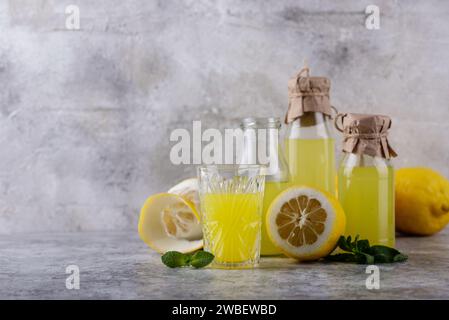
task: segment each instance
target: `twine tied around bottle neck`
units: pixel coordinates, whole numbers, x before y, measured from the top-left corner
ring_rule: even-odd
[[[320,112],[327,115],[332,116],[332,107],[331,107],[329,94],[330,88],[330,80],[324,77],[311,77],[309,68],[305,66],[297,73],[295,77],[291,78],[288,83],[288,95],[289,101],[288,110],[285,119],[285,123],[288,124],[301,117],[306,112]]]
[[[382,115],[354,114],[349,113],[343,114],[339,113],[335,118],[334,123],[336,129],[344,134],[343,147],[343,151],[346,152],[358,154],[364,154],[376,157],[382,157],[386,159],[389,159],[397,156],[397,154],[390,145],[388,139],[388,131],[390,128],[392,123],[390,118]]]

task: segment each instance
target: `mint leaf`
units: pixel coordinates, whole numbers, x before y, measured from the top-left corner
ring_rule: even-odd
[[[359,240],[356,245],[357,251],[359,252],[368,253],[368,251],[370,247],[369,241],[367,240]]]
[[[393,262],[402,262],[407,260],[408,258],[408,256],[404,254],[401,253],[397,255],[393,258]]]
[[[351,253],[337,253],[339,254],[332,255],[328,255],[328,256],[324,258],[329,261],[340,262],[356,262],[355,255]]]
[[[381,254],[377,254],[375,255],[374,256],[375,262],[378,263],[388,263],[390,262],[390,258],[388,256]]]
[[[190,259],[190,263],[193,267],[197,268],[201,268],[206,266],[212,262],[214,258],[214,255],[206,251],[197,251],[196,253],[192,255]]]
[[[397,250],[396,249],[385,246],[379,245],[375,245],[377,246],[372,246],[369,250],[371,254],[373,254],[376,258],[376,262],[382,262],[386,263],[401,262],[405,261],[409,258],[408,257]]]
[[[396,249],[381,245],[375,245],[369,248],[369,253],[373,255],[375,255],[379,254],[387,256],[387,257],[392,259],[395,256],[401,253],[397,250]]]
[[[368,254],[361,252],[360,253],[356,253],[356,257],[357,255],[359,257],[358,262],[358,263],[363,264],[374,264],[375,262],[375,257],[369,254]]]
[[[184,254],[180,252],[176,251],[170,251],[165,253],[161,258],[162,262],[167,266],[171,268],[185,267],[190,265],[196,268],[200,268],[204,267],[210,263],[211,263],[214,258],[214,255],[208,252],[200,250],[192,254]]]
[[[171,268],[174,268],[188,266],[189,264],[190,257],[187,255],[177,251],[167,251],[161,258],[162,262],[167,266]]]
[[[359,235],[357,235],[352,242],[351,236],[346,237],[342,236],[341,235],[336,245],[342,250],[349,253],[341,253],[325,257],[326,260],[333,261],[366,264],[385,263],[402,262],[408,259],[407,255],[403,254],[396,249],[381,245],[370,246],[369,241],[367,240],[359,240]]]
[[[352,247],[351,249],[350,241],[351,237],[349,236],[347,241],[346,238],[344,236],[340,236],[339,241],[338,239],[337,245],[338,247],[345,251],[352,252]]]

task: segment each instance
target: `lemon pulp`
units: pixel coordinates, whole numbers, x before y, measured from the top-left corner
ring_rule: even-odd
[[[344,233],[345,227],[345,216],[342,207],[334,196],[327,192],[312,188],[303,186],[295,186],[287,189],[278,195],[269,207],[266,219],[267,231],[270,238],[285,254],[299,260],[316,260],[329,254],[335,248],[338,238]]]

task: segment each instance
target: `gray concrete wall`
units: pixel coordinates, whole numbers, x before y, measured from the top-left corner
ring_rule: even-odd
[[[314,75],[328,75],[332,81],[332,103],[342,111],[384,113],[393,117],[391,140],[399,155],[396,166],[428,165],[449,176],[449,1],[201,1],[170,1],[4,0],[0,4],[0,233],[118,229],[136,228],[139,209],[148,195],[165,190],[181,178],[191,176],[194,168],[187,166],[174,166],[169,163],[169,133],[176,128],[190,128],[192,120],[201,119],[204,126],[221,128],[232,125],[244,116],[283,116],[287,105],[286,83],[307,56]],[[65,28],[65,6],[73,3],[80,7],[82,29],[73,32]],[[366,30],[364,8],[369,4],[377,4],[381,10],[381,29],[376,31]]]

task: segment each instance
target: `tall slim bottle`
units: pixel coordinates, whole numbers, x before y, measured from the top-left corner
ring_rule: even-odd
[[[359,235],[361,239],[368,239],[371,245],[383,245],[394,247],[395,243],[394,182],[394,169],[391,163],[390,158],[397,156],[388,143],[387,134],[391,121],[389,117],[380,115],[358,114],[339,114],[336,119],[336,127],[344,134],[343,150],[344,154],[338,170],[338,197],[346,215],[346,236],[354,236]],[[337,125],[341,121],[343,129]]]
[[[286,155],[292,183],[299,185],[306,185],[321,189],[335,195],[336,191],[335,184],[336,179],[335,156],[335,145],[333,133],[332,110],[329,96],[330,80],[324,77],[310,77],[308,68],[303,68],[296,77],[290,79],[288,84],[289,98],[289,105],[285,121],[288,126],[285,138]]]
[[[269,207],[278,194],[290,186],[288,169],[279,139],[281,123],[280,119],[276,117],[268,118],[254,118],[250,117],[242,120],[241,126],[243,130],[244,140],[243,158],[241,163],[254,164],[263,164],[267,166],[265,174],[265,187],[263,203],[262,216],[261,245],[261,255],[278,255],[282,253],[271,241],[267,233],[266,228],[265,218]]]

